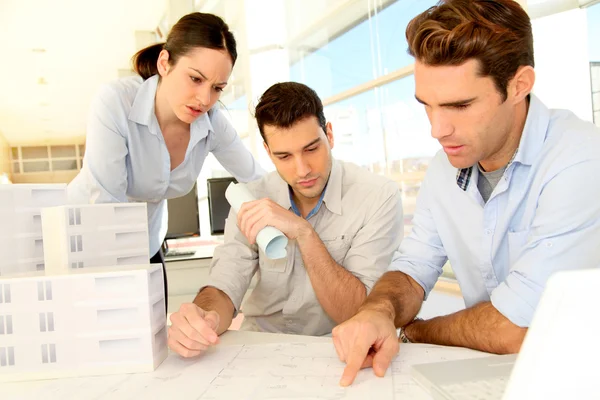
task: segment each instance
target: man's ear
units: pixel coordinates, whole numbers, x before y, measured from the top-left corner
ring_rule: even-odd
[[[325,132],[331,149],[332,147],[333,149],[335,141],[334,139],[332,126],[331,122],[327,122],[326,126],[326,130]]]
[[[520,102],[524,100],[532,91],[535,81],[535,72],[532,66],[520,66],[515,75],[511,81],[509,85],[509,96],[515,104]]]
[[[170,58],[169,53],[168,51],[163,49],[159,54],[159,56],[157,60],[157,69],[161,77],[162,77],[166,76],[169,72],[171,66],[170,66],[169,62]]]

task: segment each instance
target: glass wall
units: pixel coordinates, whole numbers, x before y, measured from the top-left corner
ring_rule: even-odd
[[[320,47],[315,49],[309,44],[314,40],[312,36],[308,36],[290,49],[291,56],[290,79],[304,83],[316,90],[323,99],[345,91],[411,64],[414,60],[408,55],[405,34],[406,26],[413,17],[438,2],[433,0],[399,0],[373,6],[374,1],[361,1],[365,15],[358,16],[354,26],[342,28],[340,32],[329,32],[332,36]]]
[[[333,153],[336,158],[353,162],[397,181],[401,189],[408,231],[414,210],[416,196],[430,160],[441,147],[430,135],[430,126],[422,106],[414,100],[413,60],[407,53],[405,30],[408,23],[414,16],[435,4],[437,0],[290,0],[275,2],[264,0],[234,0],[226,2],[217,2],[219,9],[203,9],[201,11],[221,13],[241,37],[238,62],[234,73],[236,81],[235,94],[226,93],[223,100],[231,113],[246,113],[247,119],[239,118],[241,136],[267,170],[274,169],[264,150],[252,116],[252,110],[262,92],[274,82],[290,80],[304,83],[315,89],[325,104],[326,117],[332,123],[336,141]],[[535,92],[552,107],[570,108],[583,118],[592,119],[591,87],[585,71],[589,71],[587,55],[582,55],[589,47],[589,61],[600,61],[600,4],[534,20],[537,82]],[[574,28],[556,30],[557,24]],[[600,96],[596,93],[594,98],[600,103]]]
[[[595,124],[600,127],[600,40],[598,40],[600,37],[600,2],[586,9],[587,15],[588,39],[588,44],[590,65],[590,69],[592,93],[592,104],[594,116],[593,119]]]
[[[353,162],[374,172],[387,175],[398,182],[402,191],[408,232],[414,209],[414,200],[430,159],[441,146],[430,137],[430,129],[423,107],[414,100],[414,83],[412,75],[412,57],[408,55],[405,31],[407,24],[414,16],[435,4],[437,0],[332,0],[326,1],[308,0],[289,0],[275,3],[264,0],[242,0],[219,3],[218,8],[202,11],[222,13],[238,34],[246,33],[240,44],[246,48],[238,49],[239,57],[234,73],[236,86],[225,93],[223,99],[231,116],[246,113],[250,119],[231,118],[239,124],[238,131],[266,169],[273,170],[272,164],[262,146],[262,141],[251,115],[258,98],[266,88],[275,82],[289,80],[301,82],[315,89],[325,104],[325,116],[332,124],[336,140],[333,153],[336,158]],[[236,14],[233,9],[246,10],[245,17]]]

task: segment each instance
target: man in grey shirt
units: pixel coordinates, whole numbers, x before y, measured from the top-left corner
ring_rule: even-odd
[[[334,142],[331,124],[326,122],[321,101],[313,90],[299,83],[288,82],[274,85],[263,94],[256,108],[256,118],[267,152],[278,170],[246,186],[258,200],[244,204],[237,215],[231,211],[225,227],[225,243],[215,250],[208,282],[200,290],[193,303],[185,304],[171,318],[172,325],[169,330],[169,347],[184,357],[194,357],[218,342],[218,335],[227,330],[238,311],[253,276],[257,274],[257,284],[244,304],[244,322],[241,328],[247,330],[311,335],[329,334],[333,327],[354,315],[379,277],[384,273],[402,237],[403,221],[400,193],[396,183],[350,163],[333,159],[331,153]],[[289,239],[286,258],[278,260],[268,259],[255,243],[257,233],[265,226],[272,226],[282,231]]]
[[[480,193],[485,203],[487,203],[489,199],[495,188],[501,179],[507,167],[505,166],[501,168],[494,171],[486,172],[481,166],[478,162],[478,170],[477,185]]]

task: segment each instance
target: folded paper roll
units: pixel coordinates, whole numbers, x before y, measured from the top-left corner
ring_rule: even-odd
[[[269,259],[278,259],[285,258],[287,254],[286,248],[288,241],[287,237],[279,230],[271,226],[267,226],[260,231],[257,235],[256,240],[258,246],[265,254]],[[239,184],[231,183],[226,190],[225,196],[229,203],[237,214],[243,203],[256,200],[252,194],[248,190],[244,184]]]

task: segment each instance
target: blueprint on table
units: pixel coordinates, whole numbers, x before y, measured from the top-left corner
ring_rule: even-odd
[[[59,399],[63,400],[96,399],[164,399],[168,398],[201,400],[262,399],[326,400],[381,399],[432,399],[410,378],[410,365],[415,364],[477,357],[487,355],[465,349],[415,344],[402,344],[400,352],[384,378],[377,378],[371,369],[362,370],[351,388],[341,388],[339,382],[345,364],[340,362],[332,343],[283,343],[276,344],[219,346],[196,359],[185,359],[173,354],[153,373],[54,380],[28,383],[27,393],[11,391],[11,384],[1,387],[2,398],[29,399]]]

